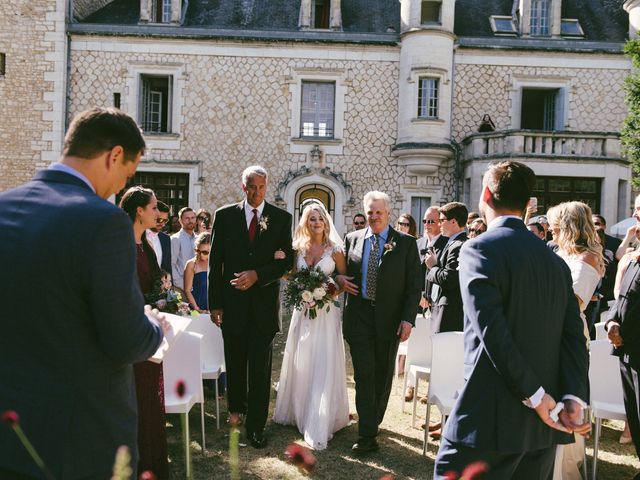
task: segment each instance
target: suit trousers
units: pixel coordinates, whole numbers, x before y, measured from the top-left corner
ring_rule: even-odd
[[[638,376],[638,371],[629,364],[620,360],[620,367],[623,390],[625,409],[628,423],[632,438],[636,451],[637,456],[640,458],[640,413],[639,409],[640,403],[640,388]]]
[[[246,414],[245,424],[247,432],[260,432],[264,429],[268,415],[271,383],[272,357],[272,345],[274,334],[266,335],[254,328],[248,328],[244,333],[233,333],[223,330],[223,334],[227,377],[227,388],[228,408],[231,413],[237,413]],[[256,325],[255,321],[249,321],[247,325]]]
[[[394,335],[390,338],[382,337],[376,332],[375,319],[375,307],[358,297],[350,297],[350,302],[345,313],[349,316],[350,325],[345,339],[349,345],[351,357],[353,362],[356,396],[356,408],[359,419],[359,436],[364,437],[375,437],[378,432],[378,426],[383,420],[392,386],[395,360],[400,338]]]
[[[450,477],[445,476],[446,472],[454,471],[460,474],[464,471],[465,467],[475,462],[482,461],[489,465],[489,471],[487,477],[493,480],[548,480],[552,473],[554,462],[556,445],[538,450],[516,453],[503,453],[472,448],[462,444],[452,443],[442,436],[439,450],[436,459],[434,480],[443,480]]]

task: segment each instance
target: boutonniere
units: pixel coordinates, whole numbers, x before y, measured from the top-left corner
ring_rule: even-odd
[[[269,217],[268,215],[264,215],[260,217],[258,224],[260,232],[264,232],[268,229],[269,221]]]
[[[387,243],[384,244],[384,251],[383,256],[390,252],[391,252],[395,249],[396,245],[396,241],[395,240],[391,240],[391,242]]]

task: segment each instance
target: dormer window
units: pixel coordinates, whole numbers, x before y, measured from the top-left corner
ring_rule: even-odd
[[[171,20],[171,6],[172,0],[152,0],[152,15],[151,22],[156,23],[169,23]]]
[[[508,16],[504,16],[492,15],[490,18],[491,28],[495,35],[504,36],[517,36],[517,31],[512,17]]]
[[[561,36],[565,37],[569,37],[584,38],[584,33],[577,19],[572,19],[562,18],[561,21]]]
[[[301,0],[300,12],[298,25],[300,29],[338,30],[342,30],[341,5],[341,0]]]
[[[330,0],[313,0],[312,15],[312,20],[313,28],[320,29],[329,29],[330,7]]]
[[[546,36],[550,35],[550,8],[551,0],[531,0],[530,19],[530,35],[535,36]]]
[[[442,0],[422,0],[421,5],[421,24],[441,24],[441,14]]]

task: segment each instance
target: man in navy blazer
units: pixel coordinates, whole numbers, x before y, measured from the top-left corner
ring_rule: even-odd
[[[0,194],[0,258],[6,274],[0,277],[0,301],[5,306],[0,321],[0,411],[13,410],[19,414],[21,426],[55,479],[110,479],[116,451],[123,444],[130,448],[134,473],[137,460],[137,409],[131,364],[152,356],[164,337],[161,326],[147,319],[136,273],[135,246],[131,221],[124,212],[106,199],[121,190],[135,171],[145,146],[139,129],[131,118],[116,109],[95,108],[77,115],[65,137],[62,159],[24,185]],[[44,478],[12,430],[0,424],[0,479]]]
[[[490,167],[483,180],[480,209],[488,225],[487,233],[465,242],[460,255],[460,281],[464,311],[465,381],[445,428],[436,460],[436,479],[442,479],[448,470],[461,471],[470,463],[480,460],[489,463],[491,479],[546,479],[552,470],[556,445],[573,442],[568,432],[588,433],[589,423],[582,424],[582,410],[588,397],[588,356],[576,299],[573,293],[570,272],[565,262],[528,231],[521,218],[535,184],[535,176],[532,170],[521,163],[506,161]],[[564,407],[557,422],[549,416],[556,405],[555,399],[563,399]]]

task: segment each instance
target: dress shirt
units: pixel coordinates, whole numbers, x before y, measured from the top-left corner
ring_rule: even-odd
[[[427,236],[428,239],[427,242],[427,248],[433,248],[433,247],[438,239],[440,238],[441,234],[437,234],[433,238],[429,239]]]
[[[65,164],[58,162],[49,165],[49,169],[53,170],[60,171],[67,173],[81,180],[89,186],[94,193],[96,193],[94,186],[90,182],[83,174],[71,167]]]
[[[172,268],[173,284],[180,289],[184,289],[184,280],[183,282],[184,269],[187,261],[195,256],[195,235],[189,235],[185,230],[181,229],[179,232],[171,236],[172,260]]]
[[[448,246],[450,244],[459,236],[465,232],[465,230],[464,229],[450,237],[446,245]],[[435,239],[434,240],[435,242]]]
[[[364,238],[362,265],[362,275],[361,296],[367,299],[366,294],[368,263],[371,249],[373,246],[373,233],[368,226]],[[378,235],[379,257],[379,264],[385,251],[384,248],[389,232],[389,225]]]
[[[246,219],[247,225],[248,230],[253,217],[253,211],[254,207],[252,207],[245,199],[244,204],[244,211]],[[265,200],[257,207],[254,208],[257,210],[257,218],[259,223],[265,204]]]
[[[162,267],[162,258],[163,254],[161,244],[159,238],[159,234],[147,228],[146,232],[146,236],[156,255],[157,261],[159,266]]]

